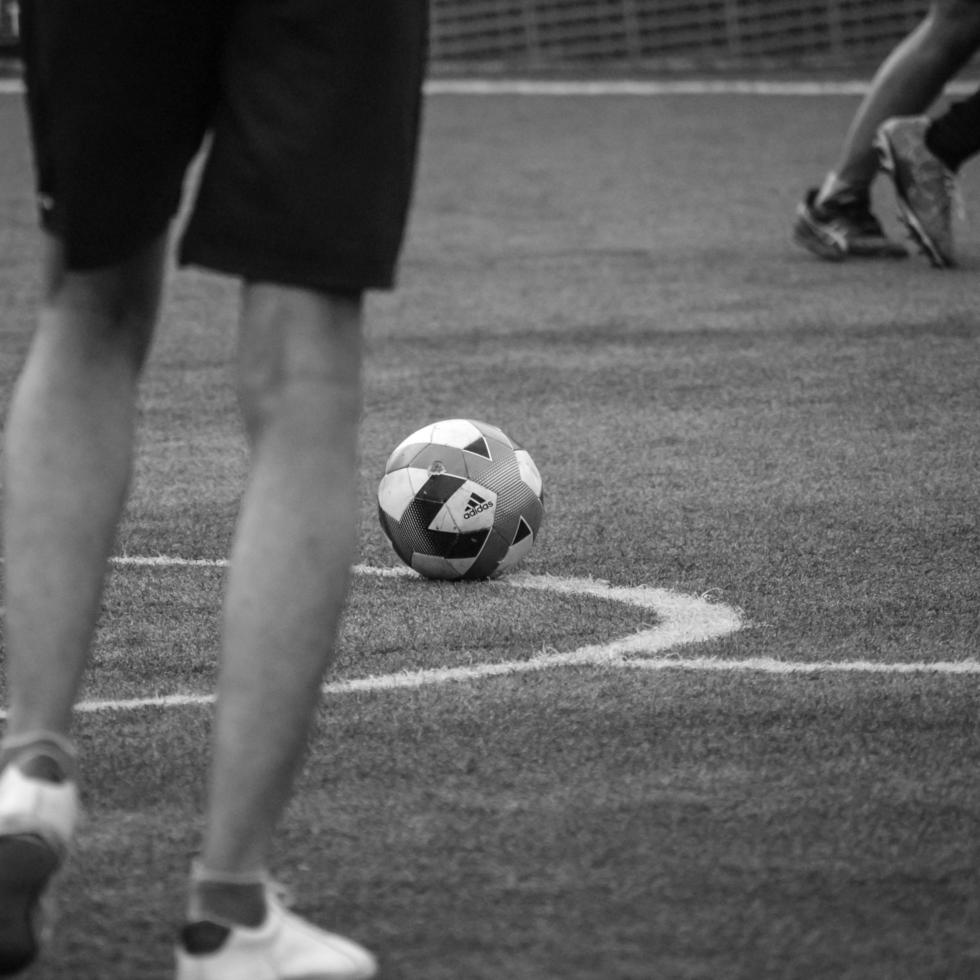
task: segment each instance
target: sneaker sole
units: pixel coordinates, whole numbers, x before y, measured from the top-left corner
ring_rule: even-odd
[[[944,255],[927,232],[909,202],[897,178],[897,161],[891,144],[886,135],[880,134],[875,136],[874,145],[878,153],[881,167],[890,177],[894,187],[899,211],[899,216],[912,238],[928,258],[932,265],[937,268],[949,268],[955,265],[951,257]]]
[[[0,976],[12,975],[22,970],[36,958],[39,948],[36,926],[42,893],[59,866],[60,858],[43,840],[30,835],[0,837]]]
[[[799,213],[793,227],[793,240],[798,244],[819,257],[830,261],[841,262],[848,257],[845,249],[841,247],[839,243],[816,228],[804,214]]]

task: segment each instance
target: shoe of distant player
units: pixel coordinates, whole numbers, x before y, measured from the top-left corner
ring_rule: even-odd
[[[871,211],[869,195],[835,196],[822,203],[817,203],[817,188],[808,191],[803,201],[798,205],[793,230],[793,238],[800,245],[822,258],[838,262],[850,257],[871,258],[902,258],[908,255],[903,245],[888,238],[878,220]]]
[[[54,762],[42,753],[9,763],[0,775],[0,976],[12,975],[25,968],[37,957],[41,929],[41,900],[48,884],[67,856],[79,811],[77,788],[74,781],[65,777]],[[44,778],[37,778],[30,773],[39,769],[47,771]]]
[[[374,957],[366,950],[348,939],[319,929],[286,909],[273,893],[272,888],[267,888],[267,913],[265,922],[257,928],[224,925],[208,921],[192,922],[182,929],[176,952],[176,980],[366,980],[375,976],[377,969]]]
[[[930,122],[929,117],[899,117],[887,121],[879,127],[875,140],[882,167],[893,181],[901,218],[913,239],[937,269],[955,265],[952,226],[953,202],[955,198],[955,176],[926,146],[925,134]]]

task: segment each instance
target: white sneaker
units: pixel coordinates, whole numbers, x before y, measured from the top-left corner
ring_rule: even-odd
[[[16,761],[7,765],[0,776],[0,976],[11,975],[20,971],[37,957],[42,921],[39,911],[43,894],[51,879],[63,863],[69,849],[79,813],[77,786],[73,780],[54,782],[25,775]]]
[[[266,921],[258,928],[222,925],[208,921],[191,923],[184,927],[176,951],[176,980],[368,980],[378,972],[375,959],[368,951],[346,938],[321,930],[286,909],[268,888]]]

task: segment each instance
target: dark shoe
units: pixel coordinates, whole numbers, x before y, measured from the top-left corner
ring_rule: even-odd
[[[930,122],[929,117],[902,117],[888,120],[878,130],[875,142],[883,170],[891,177],[901,217],[911,237],[937,269],[955,265],[952,225],[953,202],[956,198],[955,176],[926,146],[925,134]]]
[[[870,201],[868,195],[859,195],[834,197],[821,204],[816,203],[818,190],[814,188],[809,190],[797,209],[797,216],[793,228],[793,238],[800,245],[822,258],[833,261],[841,261],[850,257],[873,258],[904,258],[908,254],[904,246],[886,236],[880,223],[870,210]]]

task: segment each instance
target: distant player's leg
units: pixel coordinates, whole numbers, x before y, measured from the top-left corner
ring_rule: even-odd
[[[880,127],[876,140],[883,168],[892,180],[901,217],[911,237],[937,269],[955,265],[953,225],[954,203],[956,199],[956,175],[962,165],[980,151],[980,88],[971,97],[952,104],[943,114],[932,120],[925,116],[901,117],[889,120]]]
[[[45,290],[35,335],[25,365],[14,390],[5,431],[3,525],[5,569],[5,641],[9,706],[0,777],[0,974],[16,971],[36,954],[35,907],[44,887],[69,850],[77,810],[73,753],[69,739],[71,713],[95,628],[106,565],[125,498],[132,459],[136,384],[149,344],[159,298],[164,247],[160,240],[117,267],[86,274],[65,271],[61,246],[49,240]]]
[[[891,117],[922,113],[941,93],[945,84],[962,68],[980,44],[980,2],[976,0],[935,0],[925,20],[892,52],[878,70],[847,131],[836,165],[827,175],[821,187],[811,190],[798,208],[793,238],[800,244],[824,258],[839,259],[850,257],[900,257],[906,253],[901,244],[888,240],[871,209],[870,188],[879,167],[874,142],[879,125]]]
[[[896,116],[916,115],[926,110],[941,94],[946,83],[958,73],[980,45],[980,2],[976,0],[936,0],[925,19],[904,41],[899,44],[879,68],[849,128],[835,167],[818,197],[818,203],[823,203],[836,192],[843,190],[867,191],[879,167],[873,144],[878,127],[887,119]]]

